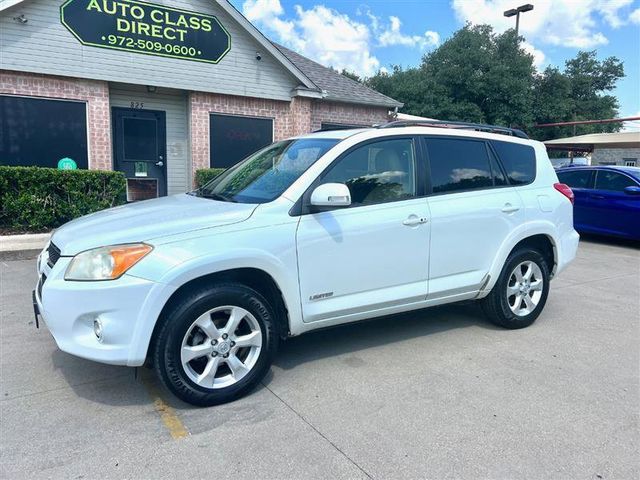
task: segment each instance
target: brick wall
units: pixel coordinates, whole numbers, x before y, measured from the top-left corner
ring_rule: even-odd
[[[320,129],[323,122],[358,125],[370,125],[382,123],[389,121],[388,113],[390,108],[382,107],[372,107],[333,102],[319,102],[317,101],[312,104],[311,121],[311,131]]]
[[[242,97],[198,92],[191,92],[189,97],[191,114],[190,119],[192,164],[193,172],[198,169],[209,167],[209,121],[211,113],[215,113],[272,118],[274,122],[274,139],[278,140],[290,136],[291,122],[290,118],[291,102]]]
[[[189,99],[191,114],[190,118],[192,163],[193,173],[198,169],[209,167],[209,115],[215,113],[272,118],[274,122],[274,140],[279,140],[293,136],[311,132],[320,129],[322,122],[346,124],[371,125],[388,121],[388,109],[384,107],[369,107],[333,102],[317,101],[302,97],[294,97],[290,102],[231,96],[198,92],[191,92]]]
[[[90,80],[74,79],[1,70],[0,75],[0,94],[5,94],[85,101],[87,105],[88,147],[89,168],[107,170],[112,169],[112,149],[109,102],[109,91],[107,82]]]

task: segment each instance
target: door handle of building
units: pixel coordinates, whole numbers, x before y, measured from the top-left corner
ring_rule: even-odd
[[[504,205],[504,206],[501,210],[502,212],[507,213],[513,213],[521,209],[519,208],[521,207],[510,205],[512,204],[508,203]]]
[[[423,217],[419,217],[414,215],[412,215],[403,221],[403,225],[408,226],[415,226],[426,223],[427,222],[427,218]]]
[[[159,161],[154,164],[157,166],[161,167],[165,164],[164,163],[163,161]]]

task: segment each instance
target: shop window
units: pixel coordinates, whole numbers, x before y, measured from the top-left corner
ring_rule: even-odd
[[[64,101],[0,95],[0,165],[21,166],[36,166],[57,168],[59,160],[72,159],[78,167],[84,169],[88,168],[86,106],[83,102]]]
[[[210,168],[227,168],[232,166],[262,148],[273,142],[273,120],[269,118],[259,118],[213,114],[210,114]]]

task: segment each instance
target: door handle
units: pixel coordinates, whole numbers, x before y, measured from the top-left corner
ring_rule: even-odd
[[[591,193],[590,198],[597,199],[603,199],[606,197],[602,195],[592,194]]]
[[[165,164],[164,163],[163,161],[159,161],[154,164],[157,166],[161,167]]]
[[[507,213],[512,213],[516,212],[520,210],[520,207],[518,206],[514,206],[507,202],[501,210],[502,212]]]
[[[415,226],[426,223],[427,222],[427,218],[423,217],[419,217],[414,215],[412,215],[406,219],[401,223],[406,226]]]

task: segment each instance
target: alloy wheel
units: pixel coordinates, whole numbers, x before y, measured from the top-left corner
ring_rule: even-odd
[[[262,346],[262,331],[256,318],[247,310],[238,306],[221,306],[207,311],[195,320],[187,331],[183,339],[181,349],[181,361],[183,369],[191,381],[204,388],[213,389],[228,387],[236,383],[246,376],[257,363]]]
[[[542,298],[544,283],[542,272],[539,266],[534,261],[524,261],[517,265],[509,277],[506,290],[507,300],[509,307],[514,314],[518,316],[525,316],[533,312]]]

